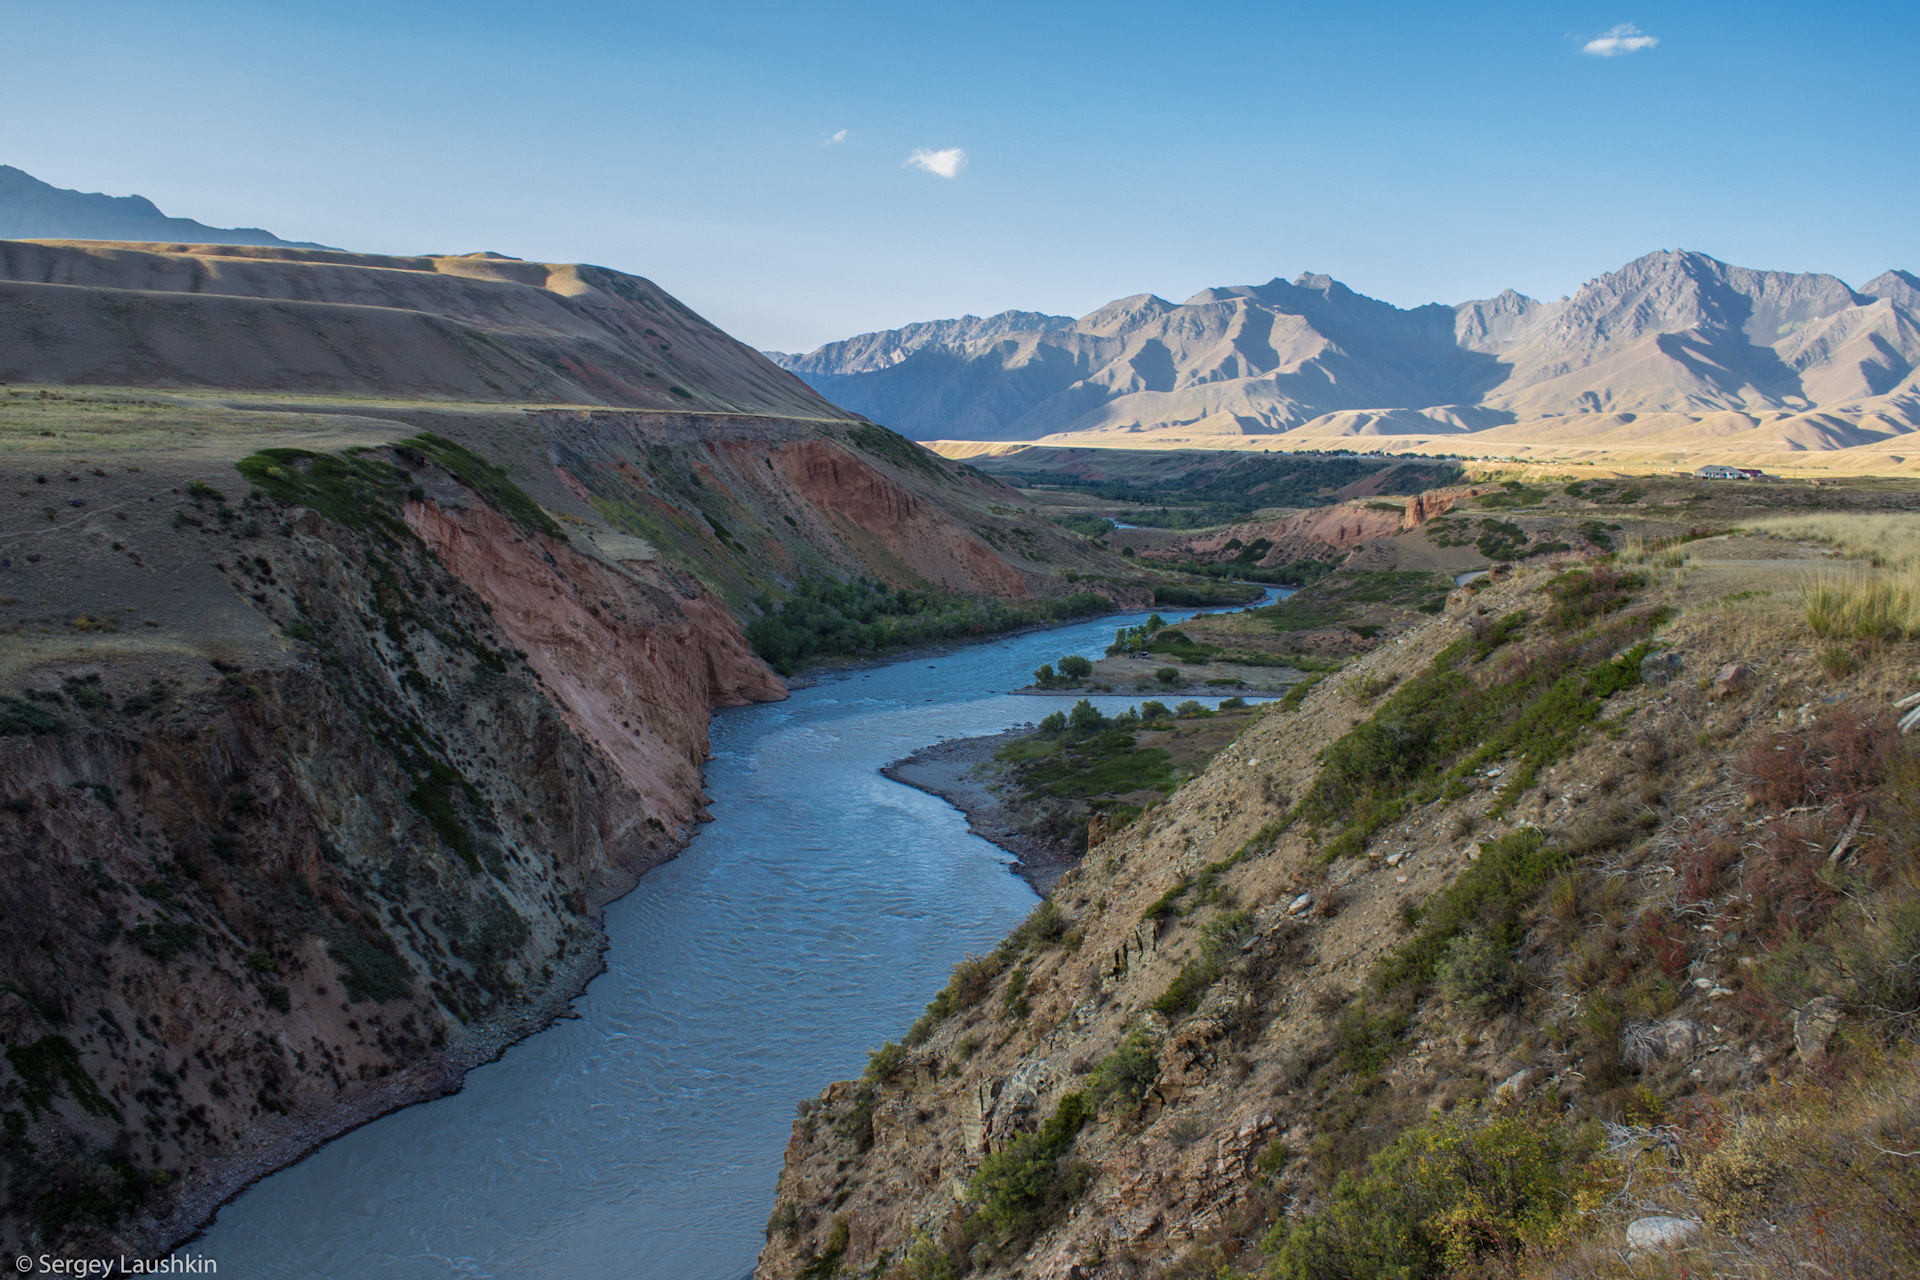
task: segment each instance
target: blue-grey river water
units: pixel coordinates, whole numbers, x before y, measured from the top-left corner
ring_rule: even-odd
[[[1028,683],[1033,668],[1072,652],[1098,658],[1118,628],[1144,616],[1111,617],[832,677],[783,701],[717,712],[707,782],[713,816],[678,859],[653,871],[607,912],[608,968],[573,1005],[577,1013],[471,1073],[460,1093],[398,1112],[346,1135],[246,1192],[189,1249],[232,1280],[435,1280],[452,1277],[738,1280],[756,1259],[797,1100],[861,1071],[867,1051],[903,1033],[966,952],[988,950],[1037,903],[1000,849],[968,833],[964,817],[943,801],[881,777],[877,769],[936,740],[1002,731],[1066,704],[1006,693]],[[1138,699],[1096,698],[1110,712]]]

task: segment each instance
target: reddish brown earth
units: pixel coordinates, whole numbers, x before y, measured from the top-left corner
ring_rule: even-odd
[[[708,754],[708,712],[714,707],[783,699],[786,686],[750,649],[736,622],[706,589],[655,563],[632,561],[616,566],[582,555],[562,540],[526,534],[491,508],[448,509],[432,501],[407,505],[407,521],[452,573],[492,606],[492,618],[538,674],[571,729],[599,747],[625,782],[680,833],[698,811],[701,766]]]

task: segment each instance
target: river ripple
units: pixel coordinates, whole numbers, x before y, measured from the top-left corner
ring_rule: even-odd
[[[499,1061],[472,1071],[460,1093],[401,1111],[348,1134],[242,1194],[186,1252],[218,1260],[221,1276],[242,1280],[638,1277],[642,1280],[735,1280],[753,1267],[797,1101],[860,1071],[867,1051],[904,1031],[963,954],[991,949],[1037,902],[998,848],[968,833],[964,817],[941,800],[880,777],[878,768],[939,739],[1000,732],[1065,704],[1003,693],[1027,683],[1034,667],[1074,652],[1098,658],[1118,627],[1142,616],[1112,617],[832,677],[781,702],[717,712],[707,782],[713,816],[678,859],[653,871],[607,912],[608,968],[573,1005],[578,1015],[511,1047]],[[1109,712],[1138,699],[1095,698]]]

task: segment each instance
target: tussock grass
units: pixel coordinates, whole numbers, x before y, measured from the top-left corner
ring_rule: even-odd
[[[1897,639],[1920,635],[1920,563],[1895,569],[1819,574],[1801,590],[1808,626],[1818,635],[1838,639]]]

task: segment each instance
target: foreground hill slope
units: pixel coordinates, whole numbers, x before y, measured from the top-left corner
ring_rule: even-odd
[[[1571,444],[1666,447],[1689,433],[1745,438],[1737,443],[1786,451],[1847,448],[1906,433],[1919,425],[1920,318],[1912,276],[1890,271],[1856,290],[1831,275],[1745,270],[1693,252],[1663,250],[1591,281],[1570,299],[1545,304],[1508,291],[1492,299],[1404,310],[1360,295],[1326,276],[1206,290],[1178,305],[1150,295],[1121,299],[1069,325],[917,342],[910,350],[892,333],[865,335],[783,362],[842,404],[925,439],[1005,441],[1088,434],[1152,445],[1160,437],[1316,448],[1354,436],[1415,437],[1468,450],[1550,438]],[[874,349],[894,353],[883,363],[867,357]]]
[[[917,1024],[874,1055],[866,1074],[801,1105],[757,1277],[1037,1278],[1489,1276],[1894,1275],[1920,1267],[1920,1171],[1912,1167],[1920,1116],[1908,1038],[1920,1013],[1913,753],[1894,725],[1914,645],[1831,646],[1821,658],[1800,608],[1769,598],[1806,549],[1755,539],[1699,544],[1682,574],[1564,563],[1509,572],[1449,596],[1442,614],[1265,712],[1199,776],[1120,831],[1090,830],[1088,855],[998,950],[963,962]],[[1649,1231],[1690,1250],[1666,1259]]]
[[[598,267],[525,262],[496,255],[393,257],[296,248],[0,241],[0,382],[192,388],[501,403],[551,403],[845,419],[846,414],[643,278]]]

